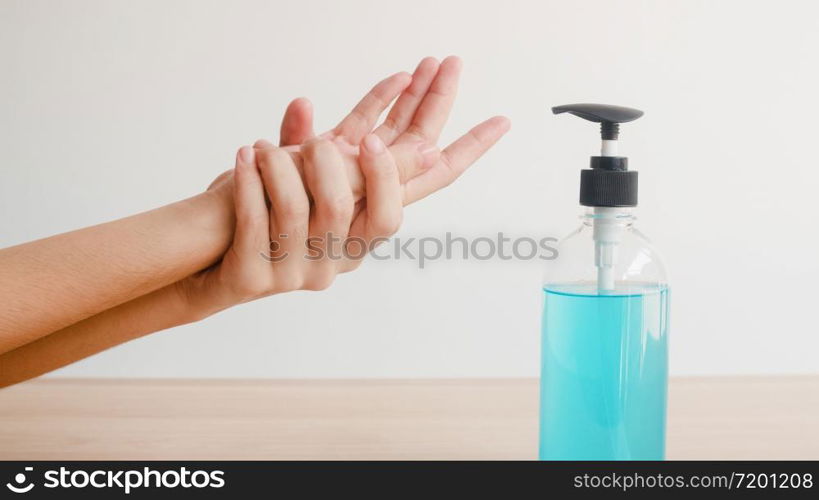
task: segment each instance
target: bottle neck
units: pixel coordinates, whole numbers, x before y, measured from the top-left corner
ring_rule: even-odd
[[[597,285],[600,292],[609,292],[615,289],[616,282],[615,268],[617,249],[621,242],[625,233],[629,231],[635,219],[632,207],[591,207],[586,210],[583,220],[584,226],[591,227],[592,237],[595,246],[594,263],[597,269]]]
[[[585,207],[584,213],[581,216],[583,223],[588,226],[593,225],[595,221],[599,221],[609,225],[613,225],[627,227],[632,226],[636,218],[634,214],[634,207]]]

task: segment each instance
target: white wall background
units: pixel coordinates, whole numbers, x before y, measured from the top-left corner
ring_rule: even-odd
[[[424,56],[458,54],[466,61],[461,92],[444,139],[450,140],[488,115],[507,114],[514,130],[455,186],[409,209],[401,236],[444,234],[478,235],[503,230],[513,234],[564,235],[576,226],[578,173],[598,145],[593,127],[576,119],[551,117],[549,106],[570,102],[612,102],[646,109],[646,117],[626,128],[621,148],[641,174],[640,226],[664,250],[672,280],[672,370],[674,374],[776,373],[817,372],[819,252],[815,195],[819,186],[819,3],[728,1],[374,1],[0,1],[0,247],[135,213],[194,194],[231,163],[236,147],[273,134],[287,101],[303,94],[314,101],[320,131],[329,127],[381,76],[410,69]],[[57,372],[65,376],[330,377],[536,376],[539,356],[540,263],[435,263],[421,272],[408,263],[371,262],[324,293],[294,293],[244,305],[207,320],[133,342]]]

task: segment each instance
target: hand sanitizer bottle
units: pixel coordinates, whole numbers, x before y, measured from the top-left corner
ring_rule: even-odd
[[[660,258],[649,242],[634,226],[633,208],[637,205],[637,171],[628,170],[628,159],[617,154],[619,124],[632,121],[643,115],[640,110],[600,104],[573,104],[553,108],[554,114],[567,113],[601,124],[602,151],[600,156],[591,156],[590,169],[581,170],[580,205],[587,207],[580,227],[557,245],[558,256],[551,262],[545,278],[542,326],[542,354],[540,426],[540,460],[660,460],[664,458],[667,384],[668,285]]]

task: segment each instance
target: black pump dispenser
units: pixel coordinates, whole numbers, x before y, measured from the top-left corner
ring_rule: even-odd
[[[632,207],[637,205],[638,195],[638,172],[628,170],[628,158],[616,155],[616,146],[619,135],[619,124],[635,120],[644,114],[641,110],[619,106],[599,104],[571,104],[552,107],[553,114],[569,113],[589,121],[600,123],[601,136],[603,143],[602,156],[592,156],[590,160],[590,169],[581,170],[580,205],[595,207]]]

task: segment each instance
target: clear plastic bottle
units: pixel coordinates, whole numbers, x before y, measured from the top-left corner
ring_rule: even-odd
[[[636,176],[632,188],[626,188],[615,194],[581,188],[581,203],[588,206],[578,229],[558,244],[558,257],[548,265],[544,281],[544,303],[542,325],[540,456],[541,460],[660,460],[664,458],[668,361],[667,339],[669,290],[662,261],[650,243],[635,227],[632,206],[636,205]],[[626,206],[599,206],[613,199]],[[601,184],[612,186],[611,177]],[[601,162],[593,157],[593,166]],[[623,160],[615,163],[628,166]]]

